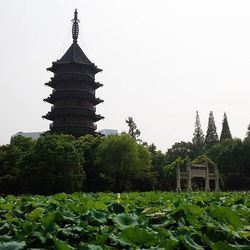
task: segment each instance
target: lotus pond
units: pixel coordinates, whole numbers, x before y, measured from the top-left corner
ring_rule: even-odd
[[[250,193],[180,193],[146,192],[144,193],[125,193],[121,194],[103,193],[92,194],[82,193],[75,193],[70,195],[62,193],[51,196],[12,196],[0,197],[0,250],[39,249],[78,250],[91,249],[95,250],[108,249],[193,249],[201,250],[206,249],[220,250],[235,249],[250,249]]]

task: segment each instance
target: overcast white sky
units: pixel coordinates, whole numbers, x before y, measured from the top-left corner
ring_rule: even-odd
[[[155,143],[158,148],[164,151],[177,141],[191,141],[194,130],[195,110],[199,111],[203,132],[206,134],[209,110],[213,110],[219,135],[224,110],[227,114],[230,128],[234,137],[244,138],[250,118],[250,1],[212,0],[208,1],[198,0],[179,0],[175,1],[165,0],[58,0],[21,0],[1,1],[0,16],[0,108],[1,125],[0,134],[0,144],[9,143],[10,136],[19,131],[27,132],[48,130],[50,122],[40,117],[49,111],[50,105],[42,101],[51,93],[51,88],[43,86],[53,75],[45,70],[56,60],[60,58],[71,43],[71,21],[75,7],[77,8],[80,21],[79,44],[90,60],[104,70],[95,77],[105,86],[97,90],[97,96],[104,100],[104,103],[97,106],[97,112],[106,117],[98,123],[98,129],[111,128],[120,132],[127,130],[125,119],[132,115],[142,134],[141,138],[149,143]]]

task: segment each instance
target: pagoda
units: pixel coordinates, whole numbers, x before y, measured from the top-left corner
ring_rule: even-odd
[[[96,134],[95,130],[97,129],[96,122],[105,117],[96,114],[96,105],[104,101],[95,97],[95,90],[104,85],[95,81],[95,74],[101,71],[95,64],[90,61],[79,46],[77,42],[79,30],[77,14],[77,10],[75,10],[72,28],[72,33],[73,43],[60,60],[52,63],[52,67],[46,69],[54,73],[54,75],[49,82],[44,84],[54,89],[48,98],[43,100],[51,104],[52,104],[51,111],[42,117],[52,121],[50,128],[50,132],[70,134],[76,137],[79,137],[88,134]]]

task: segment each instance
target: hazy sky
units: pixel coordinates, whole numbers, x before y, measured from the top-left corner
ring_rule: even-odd
[[[180,0],[175,1],[165,0],[86,0],[73,1],[58,0],[23,0],[1,1],[0,16],[0,88],[0,115],[1,119],[0,144],[9,143],[10,136],[19,131],[27,132],[48,130],[50,121],[40,118],[50,110],[50,105],[42,101],[51,93],[52,89],[43,85],[49,81],[52,74],[46,70],[55,60],[59,59],[71,44],[71,20],[76,7],[80,21],[79,44],[90,60],[103,70],[95,78],[105,86],[97,90],[97,96],[104,100],[104,103],[97,106],[97,112],[106,117],[98,123],[98,129],[111,128],[120,132],[128,129],[124,119],[131,115],[141,131],[141,138],[149,143],[155,143],[158,148],[164,151],[174,143],[182,140],[191,141],[194,130],[195,110],[199,111],[203,132],[207,131],[208,115],[210,110],[214,112],[218,132],[220,135],[223,112],[227,113],[231,132],[234,137],[244,138],[250,118],[250,1],[211,0],[207,1]]]

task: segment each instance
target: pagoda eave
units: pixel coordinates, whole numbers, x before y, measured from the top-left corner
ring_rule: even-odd
[[[94,122],[96,122],[100,120],[104,119],[104,117],[100,115],[95,115],[94,120],[93,118]]]
[[[59,84],[61,83],[61,79],[58,79],[52,78],[50,81],[45,83],[44,85],[47,86],[54,88]],[[103,84],[99,83],[100,82],[91,81],[87,81],[88,85],[92,87],[95,90],[99,88],[99,87],[103,87]],[[83,83],[81,82],[83,81],[79,80],[80,83]],[[72,79],[74,79],[73,77]]]
[[[95,114],[95,108],[88,108],[82,107],[84,108],[78,107],[64,107],[60,108],[54,108],[43,117],[50,120],[60,116],[82,116],[91,117],[98,120],[103,119],[103,117]]]
[[[59,66],[66,65],[72,65],[70,64],[81,66],[87,68],[95,74],[100,73],[98,72],[102,72],[102,69],[98,68],[94,63],[83,63],[75,61],[72,61],[68,60],[70,61],[59,62],[61,61],[52,62],[52,66],[47,68],[47,70],[53,73],[56,73],[57,69],[61,67]]]
[[[96,105],[97,105],[104,102],[104,101],[98,98],[95,98],[94,103]]]

